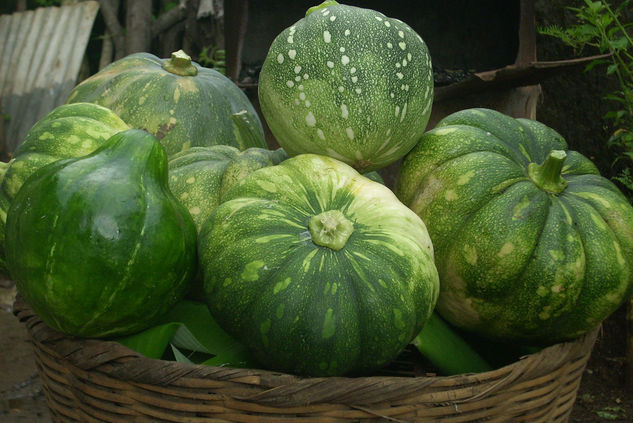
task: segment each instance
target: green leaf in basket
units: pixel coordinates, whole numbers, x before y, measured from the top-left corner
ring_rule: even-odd
[[[191,360],[176,347],[175,345],[171,344],[171,349],[176,361],[180,363],[194,364],[195,363]]]
[[[217,366],[224,365],[235,367],[255,367],[256,363],[251,357],[246,347],[227,334],[215,321],[204,303],[189,300],[185,300],[178,303],[164,315],[158,325],[137,334],[118,339],[116,340],[150,358],[161,358],[165,356],[169,344],[173,355],[177,362],[200,363]]]
[[[175,305],[164,317],[163,321],[176,320],[183,323],[199,343],[203,346],[204,350],[192,348],[192,346],[180,339],[172,341],[177,348],[185,350],[204,352],[214,355],[211,359],[204,361],[203,364],[217,366],[224,365],[234,367],[252,367],[257,366],[245,346],[226,333],[215,321],[204,303],[188,300],[184,300]]]
[[[160,359],[163,355],[172,338],[178,331],[182,324],[177,322],[171,322],[152,327],[139,333],[123,337],[117,338],[114,340],[147,357],[152,358]]]

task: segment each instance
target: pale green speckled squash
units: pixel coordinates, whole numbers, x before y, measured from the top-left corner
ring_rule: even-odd
[[[433,79],[431,61],[426,45],[417,33],[405,23],[373,10],[339,4],[334,1],[327,1],[308,10],[306,16],[279,34],[270,47],[259,77],[259,96],[262,112],[274,136],[290,156],[302,153],[313,153],[327,155],[348,163],[362,173],[382,168],[399,159],[411,149],[424,131],[430,116],[433,98]]]
[[[224,195],[235,183],[254,171],[261,168],[278,164],[288,157],[283,149],[271,150],[256,148],[249,148],[243,151],[231,146],[218,145],[207,147],[195,147],[173,155],[169,161],[169,185],[172,192],[175,196],[189,211],[198,230],[212,211],[220,204]]]
[[[203,272],[207,302],[214,317],[225,330],[250,347],[261,363],[272,369],[312,375],[334,375],[369,372],[392,361],[419,332],[433,310],[439,289],[437,272],[433,260],[433,248],[424,224],[414,213],[402,204],[388,188],[363,176],[344,163],[325,156],[303,154],[286,160],[278,165],[257,170],[238,182],[224,197],[224,202],[213,211],[201,230],[199,237],[199,255]]]
[[[600,176],[594,164],[580,153],[568,150],[566,141],[551,128],[533,120],[515,119],[492,110],[468,109],[447,116],[432,130],[427,132],[403,161],[395,190],[400,199],[421,217],[427,225],[435,250],[441,288],[437,309],[442,316],[457,326],[497,339],[551,343],[576,337],[595,327],[630,296],[633,288],[633,208],[613,183]]]

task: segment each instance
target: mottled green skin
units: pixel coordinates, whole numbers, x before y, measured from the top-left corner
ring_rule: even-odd
[[[213,209],[219,205],[223,196],[235,183],[254,171],[261,168],[276,165],[288,157],[283,149],[271,150],[256,148],[249,148],[242,152],[234,147],[222,145],[208,147],[195,147],[172,156],[168,161],[169,173],[169,183],[170,189],[174,195],[187,209],[191,215],[198,231]]]
[[[4,231],[7,212],[13,199],[26,179],[40,167],[60,159],[84,156],[92,152],[114,134],[123,130],[129,129],[129,126],[110,110],[104,107],[89,103],[78,103],[70,105],[63,105],[56,108],[37,122],[29,131],[16,149],[0,184],[0,266],[0,270],[6,270],[4,263]]]
[[[424,41],[407,24],[369,9],[337,4],[315,10],[278,35],[272,43],[259,76],[259,100],[264,117],[277,141],[292,156],[302,153],[313,153],[327,155],[344,161],[363,173],[382,168],[404,156],[415,144],[424,131],[430,116],[433,97],[433,77],[430,57]]]
[[[340,161],[319,155],[305,154],[287,160],[278,165],[257,170],[236,184],[224,197],[224,202],[213,211],[200,232],[198,246],[208,305],[214,317],[224,329],[251,348],[262,364],[272,369],[307,375],[334,375],[369,372],[393,360],[420,330],[432,312],[439,289],[438,277],[433,260],[433,249],[424,224],[414,213],[402,204],[388,188],[365,177]],[[315,244],[308,226],[312,217],[331,210],[340,211],[353,225],[353,231],[342,248],[337,250]]]
[[[440,314],[455,325],[497,339],[550,343],[573,338],[595,327],[631,295],[633,283],[633,209],[615,185],[601,176],[590,160],[575,151],[568,151],[561,174],[569,185],[559,194],[543,191],[528,176],[529,163],[541,164],[552,150],[566,150],[567,144],[557,132],[536,121],[512,118],[491,110],[469,109],[448,116],[424,136],[403,161],[395,190],[399,198],[421,217],[429,228],[441,283],[441,292],[437,308]]]
[[[86,337],[102,337],[128,334],[150,327],[158,317],[184,296],[196,267],[196,231],[190,216],[169,191],[167,179],[167,157],[163,148],[155,137],[141,130],[128,130],[116,134],[92,154],[79,158],[59,160],[40,169],[26,182],[14,200],[7,215],[6,234],[7,260],[11,274],[20,292],[42,320],[50,326],[68,334]]]
[[[243,150],[249,147],[266,148],[263,128],[258,116],[246,95],[229,79],[217,71],[192,63],[199,72],[194,76],[181,76],[167,71],[161,66],[167,59],[160,59],[148,53],[136,53],[116,61],[78,85],[69,96],[68,103],[81,102],[97,103],[111,109],[133,128],[143,129],[158,137],[169,155],[194,146],[231,145]]]

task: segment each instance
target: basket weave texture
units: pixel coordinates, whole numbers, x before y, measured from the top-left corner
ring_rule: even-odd
[[[19,296],[13,311],[26,326],[32,340],[47,402],[54,422],[175,422],[182,423],[205,422],[442,422],[568,422],[583,372],[597,336],[599,328],[572,342],[557,344],[494,371],[445,377],[417,376],[392,376],[305,378],[271,371],[194,365],[147,358],[115,342],[68,337],[46,326]]]

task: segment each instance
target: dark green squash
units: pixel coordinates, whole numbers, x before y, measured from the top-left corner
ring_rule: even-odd
[[[41,319],[51,327],[72,335],[88,337],[100,337],[129,334],[146,328],[184,296],[196,268],[196,231],[190,216],[169,190],[167,180],[167,158],[164,149],[155,137],[142,130],[127,130],[114,135],[104,145],[88,156],[57,161],[39,169],[24,184],[12,203],[7,216],[6,235],[7,260],[11,276],[16,282],[18,289]]]
[[[228,78],[215,70],[200,66],[182,51],[177,51],[168,59],[162,59],[147,53],[132,54],[111,64],[75,87],[68,98],[67,103],[82,102],[96,103],[111,109],[133,128],[143,129],[158,137],[169,155],[195,146],[230,145],[242,150],[251,147],[266,148],[262,124],[251,102],[241,89]]]

